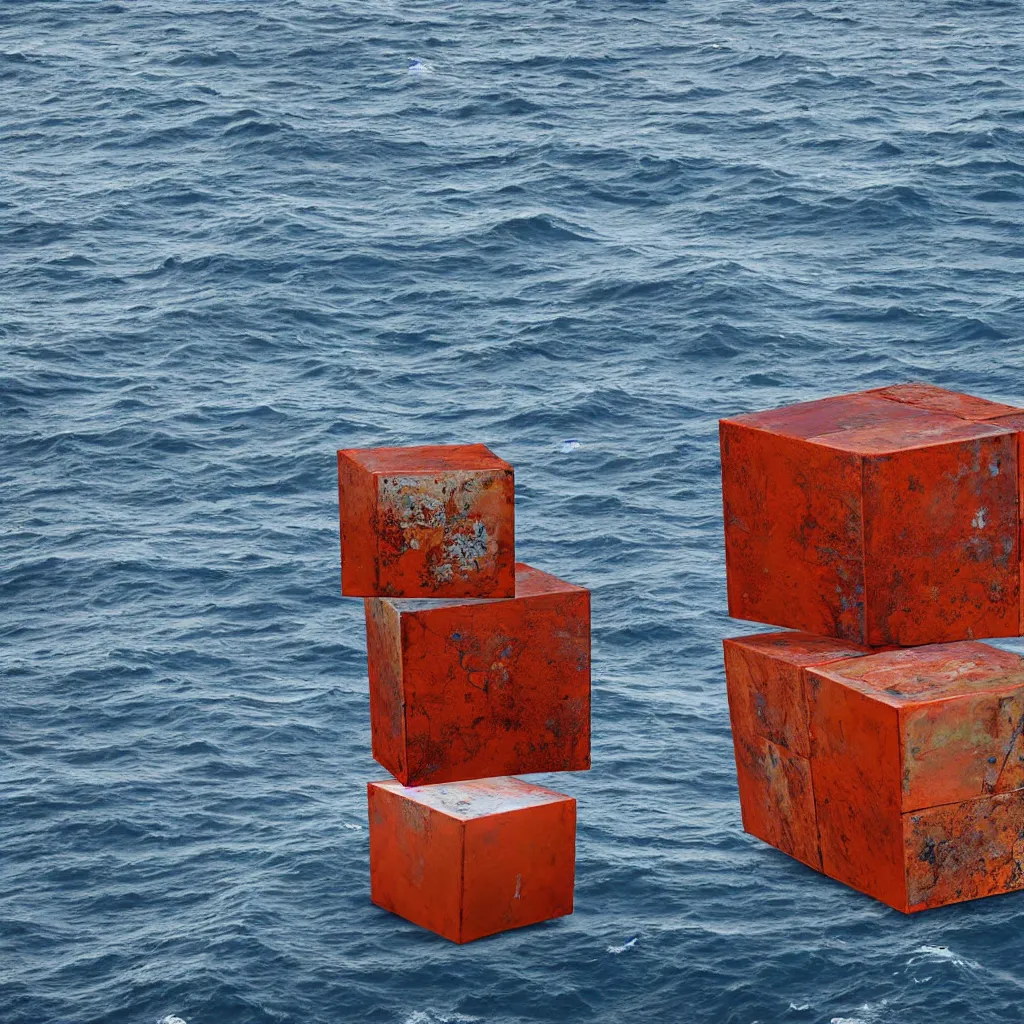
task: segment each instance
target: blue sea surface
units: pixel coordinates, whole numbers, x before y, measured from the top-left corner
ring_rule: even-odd
[[[721,637],[758,629],[726,618],[717,417],[892,382],[918,379],[1024,404],[1024,16],[1020,0],[535,0],[160,0],[12,0],[0,6],[0,595],[0,1024],[503,1024],[515,1022],[710,1022],[714,1024],[952,1024],[1024,1020],[1024,893],[905,916],[804,868],[741,831],[721,658]],[[362,602],[340,598],[335,449],[346,447],[480,440],[517,466],[518,557],[593,590],[593,771],[534,778],[579,799],[575,915],[458,948],[369,904],[365,783],[385,773],[371,761]]]

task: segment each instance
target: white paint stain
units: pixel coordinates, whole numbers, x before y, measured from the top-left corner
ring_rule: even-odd
[[[972,521],[972,526],[976,529],[984,529],[987,522],[987,508],[982,507],[978,510]]]
[[[513,898],[517,900],[521,898],[521,884],[522,880],[521,875],[517,873],[516,880],[516,886],[514,896]]]

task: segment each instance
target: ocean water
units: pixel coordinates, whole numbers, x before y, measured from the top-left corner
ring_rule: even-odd
[[[1002,896],[907,918],[814,873],[741,832],[720,652],[721,637],[757,629],[726,618],[716,421],[719,416],[914,378],[1024,403],[1024,20],[1018,0],[759,0],[478,0],[20,1],[0,5],[0,595],[0,1023],[5,1024],[436,1024],[641,1021],[728,1024],[947,1024],[1021,1021],[1024,894]],[[340,447],[482,440],[517,466],[519,557],[593,590],[593,771],[535,778],[579,798],[577,909],[571,918],[457,947],[369,905],[365,783],[384,774],[370,759],[362,606],[339,595],[335,450]]]

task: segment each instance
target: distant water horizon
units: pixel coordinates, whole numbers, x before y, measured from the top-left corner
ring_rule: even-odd
[[[905,917],[801,866],[741,831],[721,656],[721,638],[761,629],[726,617],[717,437],[718,417],[913,379],[1024,405],[1024,95],[1021,4],[1004,0],[845,4],[804,0],[548,0],[528,5],[382,0],[21,2],[0,6],[0,311],[3,510],[0,642],[0,1020],[5,1024],[495,1024],[646,1021],[728,1024],[1002,1024],[1020,1019],[1022,893]],[[362,604],[339,596],[336,448],[481,441],[516,466],[518,558],[593,591],[593,770],[530,777],[578,799],[576,912],[568,918],[456,947],[369,904],[365,783],[387,774],[371,760]]]

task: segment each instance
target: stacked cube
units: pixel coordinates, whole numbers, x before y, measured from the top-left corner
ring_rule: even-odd
[[[1022,541],[1024,411],[919,383],[831,398],[720,422],[729,614],[795,630],[725,640],[725,666],[744,830],[818,870],[906,913],[1024,887],[1024,659],[977,641],[1023,634]]]
[[[575,856],[575,800],[513,777],[523,773],[579,770],[590,768],[590,592],[514,560],[514,469],[481,444],[338,451],[342,594],[365,598],[373,756],[395,779],[369,784],[371,899],[378,905],[459,943],[572,912]]]

